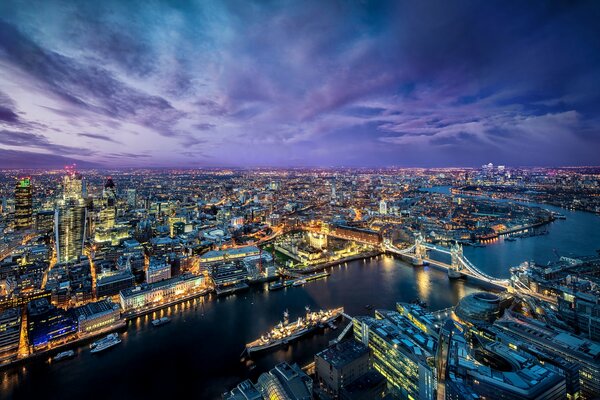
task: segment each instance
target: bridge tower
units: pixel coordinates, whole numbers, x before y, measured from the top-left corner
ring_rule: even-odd
[[[451,279],[456,279],[461,277],[462,275],[460,271],[462,268],[462,262],[461,260],[463,256],[463,250],[462,245],[455,242],[455,243],[451,245],[450,249],[451,261],[451,265],[448,271],[448,277]]]
[[[424,264],[423,260],[427,257],[427,250],[423,243],[424,243],[424,239],[421,233],[420,232],[415,235],[415,256],[413,260],[413,265],[416,266],[423,266]]]

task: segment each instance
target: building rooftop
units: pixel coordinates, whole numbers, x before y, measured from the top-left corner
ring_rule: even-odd
[[[352,340],[348,340],[329,347],[326,349],[316,354],[316,357],[319,357],[337,369],[341,368],[350,363],[369,353],[368,347],[358,341]]]

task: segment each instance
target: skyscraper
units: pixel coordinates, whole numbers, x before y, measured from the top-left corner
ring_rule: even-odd
[[[16,185],[15,190],[15,229],[27,229],[32,227],[33,219],[32,194],[32,185],[29,177],[27,177],[19,180]]]
[[[385,200],[381,199],[379,203],[379,213],[382,215],[386,215],[387,213],[387,204]]]
[[[82,178],[80,174],[71,171],[64,177],[63,184],[63,195],[57,202],[55,213],[55,241],[57,260],[59,262],[67,262],[75,260],[83,253],[87,216],[87,209],[85,201],[82,195]]]
[[[131,188],[129,189],[127,189],[127,203],[129,207],[134,208],[136,207],[137,199],[137,197],[136,190]]]

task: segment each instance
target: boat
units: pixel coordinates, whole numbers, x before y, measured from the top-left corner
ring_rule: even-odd
[[[298,279],[300,280],[296,280],[293,284],[293,286],[301,286],[307,283],[306,279]]]
[[[103,339],[100,340],[92,344],[91,354],[92,353],[97,353],[108,349],[122,342],[121,341],[121,340],[116,333],[109,335]]]
[[[516,241],[516,239],[512,237],[507,237],[503,240],[507,241],[512,242]]]
[[[231,285],[218,285],[215,289],[215,293],[219,296],[224,296],[249,289],[249,285],[247,283],[243,282],[239,282]]]
[[[151,321],[152,325],[156,327],[169,323],[171,320],[170,318],[166,317],[161,317],[163,318],[153,320]]]
[[[69,350],[67,351],[61,352],[56,355],[53,359],[53,361],[57,362],[66,359],[71,358],[75,356],[75,351],[73,350]]]
[[[337,329],[337,326],[331,321],[329,322],[327,323],[329,324],[327,324],[330,329],[335,330]]]
[[[286,309],[284,313],[284,321],[279,323],[269,332],[258,339],[246,345],[246,350],[249,355],[257,352],[275,348],[284,345],[284,346],[306,334],[314,330],[320,325],[328,324],[341,316],[344,311],[343,307],[323,311],[311,312],[309,306],[305,307],[306,313],[304,317],[299,317],[295,322],[289,322],[289,314]]]
[[[268,289],[269,287],[269,291],[277,290],[282,289],[284,288],[284,284],[282,282],[278,281],[279,282],[274,282],[270,284],[269,283]]]
[[[119,337],[117,333],[112,333],[97,341],[90,344],[90,349],[93,349],[103,342],[113,340]]]

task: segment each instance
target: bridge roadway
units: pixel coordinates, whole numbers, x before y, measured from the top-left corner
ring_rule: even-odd
[[[458,272],[462,275],[494,286],[505,290],[509,285],[509,280],[498,279],[490,276],[484,273],[477,268],[467,259],[463,255],[459,259],[463,268],[460,268]],[[403,250],[401,250],[390,244],[383,245],[387,252],[405,256],[414,256],[415,245]],[[432,265],[447,271],[455,269],[452,266],[446,263],[426,257],[423,257],[423,261],[426,261]],[[450,249],[430,244],[422,244],[426,249],[441,252],[447,254],[451,253]]]

